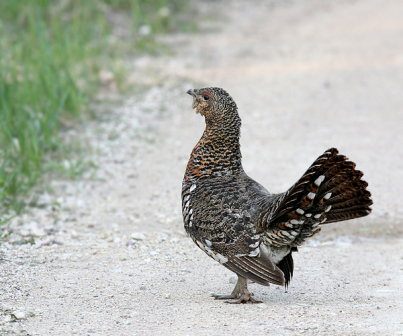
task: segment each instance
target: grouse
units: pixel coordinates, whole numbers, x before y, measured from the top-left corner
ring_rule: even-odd
[[[355,169],[355,163],[339,153],[337,149],[332,148],[324,152],[292,187],[282,194],[272,194],[245,173],[242,166],[239,140],[241,123],[236,103],[226,91],[220,88],[212,87],[200,89],[191,89],[186,92],[193,96],[193,108],[205,118],[206,127],[202,136],[191,153],[182,184],[182,209],[185,229],[195,243],[209,256],[238,275],[238,282],[230,295],[212,295],[217,299],[235,299],[229,303],[256,303],[247,287],[247,279],[264,286],[271,284],[283,285],[287,287],[293,275],[293,262],[292,253],[309,238],[321,230],[320,225],[366,216],[371,212],[371,194],[367,189],[368,183],[362,180],[363,173]]]

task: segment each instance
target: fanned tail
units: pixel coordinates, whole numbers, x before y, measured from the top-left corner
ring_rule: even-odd
[[[278,246],[286,244],[297,246],[320,230],[319,225],[367,216],[371,211],[370,207],[373,203],[371,199],[371,194],[367,189],[368,183],[362,180],[363,173],[355,169],[356,164],[343,155],[339,155],[337,149],[331,148],[318,158],[295,185],[290,188],[287,192],[279,196],[276,209],[270,215],[267,220],[267,238],[271,240],[268,242]]]

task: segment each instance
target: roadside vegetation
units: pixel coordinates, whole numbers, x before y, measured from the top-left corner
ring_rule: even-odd
[[[100,72],[105,71],[116,80],[118,90],[122,92],[126,89],[124,85],[125,76],[124,61],[139,53],[154,53],[160,50],[154,39],[154,34],[193,29],[185,14],[187,1],[183,0],[51,0],[17,1],[0,0],[0,223],[9,209],[18,214],[27,204],[33,187],[43,180],[44,175],[51,172],[60,172],[71,177],[78,176],[85,168],[85,164],[62,140],[61,134],[65,128],[72,127],[89,112],[89,106],[100,87]]]

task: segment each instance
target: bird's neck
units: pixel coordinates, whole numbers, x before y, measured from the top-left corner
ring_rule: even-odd
[[[239,144],[241,120],[237,115],[232,119],[210,121],[206,119],[206,127],[201,138],[193,150],[186,169],[185,179],[196,180],[202,178],[231,175],[238,172],[243,171],[241,159],[240,142]]]

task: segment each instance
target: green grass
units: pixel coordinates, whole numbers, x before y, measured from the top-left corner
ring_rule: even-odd
[[[43,180],[44,174],[54,171],[62,171],[72,176],[84,166],[80,160],[66,171],[63,161],[73,162],[70,148],[62,142],[60,135],[64,128],[70,127],[88,111],[88,104],[99,89],[99,71],[106,68],[114,74],[119,88],[123,91],[124,71],[122,60],[139,53],[156,51],[156,44],[153,38],[154,34],[189,29],[189,21],[180,18],[187,1],[179,0],[0,0],[0,223],[6,211],[11,209],[18,213],[26,204],[33,187]],[[113,17],[126,27],[124,36],[116,36]]]

